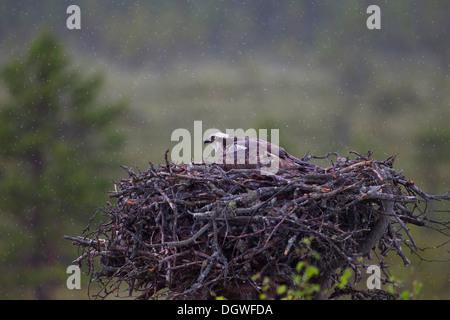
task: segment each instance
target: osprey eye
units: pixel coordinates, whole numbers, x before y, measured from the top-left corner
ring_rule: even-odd
[[[212,136],[211,139],[211,141],[215,141],[216,137],[217,136]]]

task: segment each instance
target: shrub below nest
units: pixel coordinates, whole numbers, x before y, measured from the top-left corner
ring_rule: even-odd
[[[129,177],[115,183],[116,190],[109,195],[116,200],[116,204],[109,203],[100,210],[106,220],[85,236],[74,237],[64,236],[84,250],[75,263],[87,263],[92,281],[98,281],[102,287],[95,296],[105,297],[114,292],[123,281],[128,284],[129,295],[139,294],[138,298],[205,299],[221,296],[231,299],[256,299],[262,293],[270,297],[277,297],[276,286],[294,290],[298,285],[292,277],[300,261],[317,268],[321,272],[310,279],[317,289],[315,297],[337,297],[346,294],[371,298],[394,298],[392,294],[382,290],[369,292],[356,290],[353,283],[344,288],[335,285],[346,268],[352,268],[357,274],[355,283],[361,280],[360,269],[366,266],[359,257],[367,256],[376,246],[381,250],[377,257],[384,276],[382,281],[389,281],[383,259],[391,250],[400,255],[406,265],[410,263],[402,248],[406,246],[414,250],[418,249],[407,227],[408,223],[423,227],[428,219],[417,203],[442,199],[449,200],[448,195],[438,196],[427,195],[392,167],[394,158],[380,161],[359,154],[354,160],[340,158],[328,167],[302,172],[295,170],[282,170],[276,175],[261,175],[259,170],[236,170],[224,171],[219,165],[173,165],[151,166],[146,172],[136,172],[124,166]],[[263,287],[265,279],[270,279],[271,288]],[[100,262],[99,268],[94,263],[98,257]],[[329,158],[309,156],[307,160],[314,158]]]

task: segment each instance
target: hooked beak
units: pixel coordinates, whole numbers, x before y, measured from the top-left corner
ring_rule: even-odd
[[[204,144],[212,143],[212,140],[210,139],[208,139],[204,141]]]

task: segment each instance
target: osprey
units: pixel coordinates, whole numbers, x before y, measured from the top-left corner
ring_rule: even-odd
[[[204,142],[206,144],[211,144],[215,151],[218,162],[225,170],[234,169],[256,169],[263,168],[267,170],[271,170],[272,174],[276,173],[280,169],[298,169],[303,171],[308,170],[313,171],[316,167],[315,165],[305,162],[287,153],[283,148],[263,140],[255,138],[231,136],[225,133],[217,132],[208,137]]]

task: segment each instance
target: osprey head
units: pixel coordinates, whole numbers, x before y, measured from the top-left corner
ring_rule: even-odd
[[[229,135],[225,133],[223,133],[219,131],[219,132],[214,133],[209,136],[204,142],[206,144],[210,143],[214,143],[218,139],[225,139],[229,137]]]

